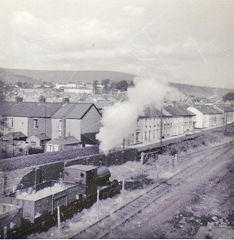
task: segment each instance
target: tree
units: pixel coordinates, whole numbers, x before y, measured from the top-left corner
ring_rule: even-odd
[[[102,85],[104,85],[104,91],[107,92],[110,90],[110,81],[111,83],[110,79],[106,79],[102,80]]]
[[[0,101],[4,101],[6,96],[6,94],[9,90],[9,88],[7,84],[1,80],[0,81]],[[6,128],[8,128],[7,119],[7,118],[1,115],[1,112],[0,114],[0,135],[3,135],[5,127]]]
[[[116,83],[116,89],[123,91],[127,91],[128,87],[128,82],[125,80],[123,80]]]
[[[234,101],[234,92],[229,92],[231,93],[227,93],[227,94],[223,96],[223,100],[224,102],[229,101]]]
[[[128,83],[128,87],[134,87],[135,85],[133,81],[130,81],[129,85]]]
[[[18,81],[20,82],[17,82],[18,87],[21,87],[19,88],[23,87],[23,86],[22,82]]]
[[[97,94],[98,91],[97,86],[99,82],[97,81],[99,80],[95,80],[94,82],[93,80],[93,93],[96,94]]]

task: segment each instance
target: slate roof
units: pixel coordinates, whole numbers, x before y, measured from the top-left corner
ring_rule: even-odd
[[[225,112],[234,112],[234,108],[233,108],[230,106],[221,105],[217,105],[217,107]]]
[[[27,138],[26,135],[25,136],[22,132],[18,131],[16,132],[11,132],[7,134],[2,137],[4,139],[12,138],[16,139]]]
[[[45,133],[41,133],[33,136],[37,137],[39,140],[47,140],[51,138],[49,137],[45,134]]]
[[[217,109],[210,105],[195,105],[194,108],[198,110],[204,114],[223,114],[223,113],[222,111]]]
[[[167,111],[167,112],[173,116],[195,116],[195,115],[183,107],[181,106],[167,106],[163,108]]]
[[[49,141],[48,144],[52,144],[65,145],[77,144],[82,143],[74,137],[73,136],[69,136],[64,138],[54,139]]]
[[[158,117],[162,116],[163,117],[168,116],[168,114],[162,113],[161,112],[161,111],[154,107],[147,107],[144,109],[144,113],[139,117],[142,118],[154,117]]]
[[[62,107],[63,103],[48,103],[30,102],[0,102],[0,115],[2,116],[15,117],[36,117],[40,118],[41,117],[45,117],[49,118],[50,117],[61,107]]]
[[[83,117],[88,111],[92,106],[96,106],[92,103],[70,103],[68,104],[64,104],[56,113],[52,115],[52,118],[58,118],[60,119],[64,117],[71,119],[82,119]]]

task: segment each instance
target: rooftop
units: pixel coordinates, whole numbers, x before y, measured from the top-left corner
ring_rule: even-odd
[[[49,141],[48,144],[52,144],[65,145],[77,144],[82,143],[74,137],[73,136],[69,136],[64,138],[54,139]]]
[[[223,114],[223,113],[222,111],[217,109],[214,107],[210,105],[197,105],[193,106],[193,107],[204,114]]]
[[[61,118],[65,117],[71,119],[82,119],[84,116],[92,106],[96,106],[94,104],[90,103],[67,103],[69,104],[65,104],[54,114],[53,114],[52,118]]]
[[[14,140],[24,138],[26,138],[26,134],[25,136],[22,132],[18,131],[16,132],[11,132],[3,136],[2,135],[2,139],[7,140],[8,139],[12,139],[13,137]]]
[[[150,106],[152,107],[146,107],[143,114],[139,117],[141,118],[156,117],[160,117],[160,116],[164,117],[169,115],[164,113],[163,113],[159,110],[157,108]]]
[[[29,102],[6,102],[4,101],[0,103],[0,115],[4,116],[13,117],[38,117],[38,118],[42,117],[46,117],[48,118],[52,116],[63,104],[61,103],[49,103]]]
[[[185,107],[179,106],[167,106],[163,108],[167,111],[167,112],[173,116],[194,116],[194,114],[184,108]]]
[[[97,168],[97,167],[90,165],[74,165],[66,167],[67,168],[77,169],[80,170],[85,171],[89,171]]]
[[[51,138],[49,137],[44,133],[39,133],[41,134],[33,135],[36,137],[41,140],[47,140]]]
[[[217,106],[217,107],[225,112],[234,112],[234,108],[232,106],[218,105]]]

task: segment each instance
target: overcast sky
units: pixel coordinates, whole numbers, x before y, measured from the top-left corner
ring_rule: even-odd
[[[136,74],[147,73],[153,73],[156,78],[192,84],[234,88],[234,0],[204,0],[200,1],[194,0],[93,0],[0,0],[0,66],[10,68],[61,70],[106,70],[119,71]]]

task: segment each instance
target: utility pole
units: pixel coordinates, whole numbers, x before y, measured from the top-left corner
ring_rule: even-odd
[[[161,106],[160,117],[160,147],[162,147],[162,108]]]
[[[12,143],[13,153],[13,158],[15,154],[14,153],[14,131],[13,133]]]

